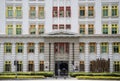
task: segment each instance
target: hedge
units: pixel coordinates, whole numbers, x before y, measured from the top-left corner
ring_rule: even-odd
[[[51,77],[55,74],[52,72],[17,72],[17,75],[30,75],[34,76],[35,74],[35,76],[38,75],[42,75],[46,77]],[[0,77],[2,75],[16,75],[16,73],[14,72],[2,72],[4,73],[0,73]]]
[[[89,76],[78,76],[75,78],[80,79],[85,79],[98,80],[120,80],[120,77],[110,76],[91,76],[93,77]]]
[[[120,77],[120,73],[88,73],[76,72],[72,72],[69,74],[71,77],[82,76],[115,76]]]
[[[25,75],[21,76],[23,75],[19,75],[18,74],[17,79],[39,79],[37,78],[42,79],[46,78],[43,76],[27,76]],[[1,74],[0,79],[16,79],[16,76],[14,75],[2,75]]]

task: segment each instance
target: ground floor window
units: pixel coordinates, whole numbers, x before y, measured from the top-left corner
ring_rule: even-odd
[[[28,71],[34,71],[34,61],[29,61],[28,64]]]
[[[120,61],[114,61],[114,72],[120,72]]]
[[[84,68],[85,64],[84,66],[84,61],[80,61],[80,71],[83,71],[84,73]]]
[[[44,71],[44,61],[40,61],[39,67],[39,71]]]
[[[17,71],[23,71],[23,65],[22,61],[17,61]]]
[[[6,72],[10,72],[11,70],[11,61],[5,61],[5,70]]]

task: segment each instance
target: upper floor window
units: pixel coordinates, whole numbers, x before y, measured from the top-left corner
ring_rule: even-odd
[[[115,42],[114,44],[113,42],[113,53],[120,53],[120,43]]]
[[[34,43],[28,43],[28,53],[34,53]]]
[[[80,27],[80,34],[85,34],[85,24],[81,24]]]
[[[44,53],[44,43],[39,43],[39,47],[40,51],[38,52],[43,53]]]
[[[16,25],[16,35],[21,35],[22,31],[22,25]]]
[[[58,29],[58,25],[54,24],[53,27],[53,29]]]
[[[103,6],[102,9],[102,16],[104,17],[108,17],[108,11],[109,13],[108,6]]]
[[[94,6],[88,6],[88,17],[93,17],[94,15]]]
[[[80,53],[84,53],[85,44],[84,43],[80,43],[79,45],[79,49]]]
[[[116,6],[112,6],[112,12],[111,16],[115,17],[118,16],[118,6],[114,5]]]
[[[31,34],[33,35],[36,34],[36,25],[30,25],[30,31],[29,29],[30,33]]]
[[[23,53],[23,43],[16,43],[16,53]]]
[[[16,12],[15,10],[16,14],[15,12],[16,18],[21,18],[22,16],[22,7],[18,6],[16,8]]]
[[[62,23],[60,26],[59,24],[59,29],[64,29],[64,25]]]
[[[108,53],[108,43],[101,43],[101,53]]]
[[[10,43],[5,43],[4,46],[4,52],[7,53],[12,53],[12,44]]]
[[[96,53],[96,43],[90,43],[89,46],[89,52],[92,53]]]
[[[36,16],[36,7],[32,6],[30,8],[29,14],[30,18],[35,18]]]
[[[93,24],[89,24],[88,27],[88,34],[94,34],[94,25]]]
[[[58,17],[58,7],[53,7],[53,17]]]
[[[102,32],[104,34],[108,34],[108,24],[103,24],[102,27],[103,25]]]
[[[85,6],[80,6],[80,17],[85,17]]]
[[[112,24],[112,32],[110,33],[114,34],[118,34],[118,24]]]
[[[66,7],[66,17],[71,17],[71,7]]]
[[[69,24],[67,24],[66,27],[67,30],[70,30],[71,29],[71,25]]]
[[[42,6],[39,7],[38,16],[40,18],[44,18],[44,7]]]
[[[59,17],[64,17],[64,7],[59,7]]]
[[[11,18],[13,17],[13,7],[12,6],[8,6],[6,12],[6,17]]]
[[[44,32],[44,25],[42,24],[40,25],[39,25],[38,29],[38,33],[41,34],[45,33]]]
[[[6,31],[7,35],[13,35],[13,25],[7,25],[7,30]]]

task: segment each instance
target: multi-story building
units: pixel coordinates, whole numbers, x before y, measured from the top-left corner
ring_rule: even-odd
[[[76,71],[89,72],[120,72],[120,0],[1,0],[0,3],[0,72],[10,72],[21,71],[25,72],[32,71],[53,71],[57,75],[59,68],[61,71],[64,69],[68,72]],[[13,63],[16,62],[17,67]]]

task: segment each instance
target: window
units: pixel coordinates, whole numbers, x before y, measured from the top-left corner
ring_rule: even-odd
[[[94,15],[94,6],[88,6],[88,17],[93,17]]]
[[[113,53],[119,53],[120,51],[120,43],[115,42],[114,44],[113,42]]]
[[[80,17],[85,17],[85,6],[81,6],[80,9]]]
[[[108,34],[108,24],[103,24],[103,32],[102,30],[103,34]]]
[[[44,53],[44,43],[40,43],[39,45],[40,45],[39,49],[41,50],[38,52],[43,53]]]
[[[20,71],[18,72],[23,71],[23,65],[22,61],[17,61],[17,71]]]
[[[64,25],[59,25],[59,29],[64,29]]]
[[[29,61],[28,64],[28,71],[34,71],[34,61]]]
[[[16,14],[15,12],[16,18],[21,18],[22,16],[22,7],[18,6],[17,8],[16,6],[16,12],[15,10]]]
[[[12,44],[10,43],[5,43],[4,46],[4,52],[7,53],[12,53]]]
[[[110,33],[114,34],[118,34],[118,24],[112,24],[112,32]]]
[[[114,72],[120,72],[120,61],[114,61]]]
[[[44,61],[40,61],[39,67],[39,71],[44,71]]]
[[[58,25],[53,25],[53,29],[58,29]]]
[[[114,17],[118,16],[118,6],[112,6],[112,12],[111,10],[112,14],[112,17]]]
[[[80,34],[85,34],[85,26],[86,25],[82,24],[80,26]]]
[[[28,53],[34,53],[34,43],[28,43]]]
[[[12,18],[13,16],[13,7],[12,6],[8,6],[7,8],[6,15],[8,18]]]
[[[84,61],[80,61],[80,71],[84,72],[85,66],[84,68],[85,64],[84,66]]]
[[[38,14],[39,18],[44,18],[44,7],[43,6],[39,7],[39,9]]]
[[[71,17],[71,7],[66,7],[66,17]]]
[[[32,35],[36,34],[36,28],[35,27],[37,26],[33,25],[30,25],[30,34]]]
[[[39,34],[44,34],[44,25],[42,23],[40,26],[39,24],[38,33]]]
[[[101,43],[101,53],[108,53],[108,43]]]
[[[29,12],[30,18],[35,18],[36,16],[36,9],[33,5],[31,8],[30,6],[30,11]]]
[[[66,27],[67,30],[70,30],[71,29],[71,25],[69,24],[67,24]]]
[[[108,6],[103,6],[102,9],[102,13],[103,17],[108,17]]]
[[[16,53],[23,53],[23,43],[16,43]]]
[[[93,24],[89,24],[88,27],[88,34],[94,34],[94,25]]]
[[[79,51],[80,53],[84,53],[84,50],[85,46],[84,48],[85,44],[84,43],[80,43],[79,46]]]
[[[64,17],[64,7],[59,7],[59,17]]]
[[[96,43],[90,43],[89,46],[89,52],[92,53],[96,53]]]
[[[22,25],[16,25],[16,35],[21,35],[22,31],[22,27],[21,29]]]
[[[7,25],[7,33],[6,31],[7,35],[13,35],[13,25]]]
[[[11,70],[11,61],[5,61],[5,71],[10,72]]]
[[[53,7],[53,17],[58,17],[58,7]]]

